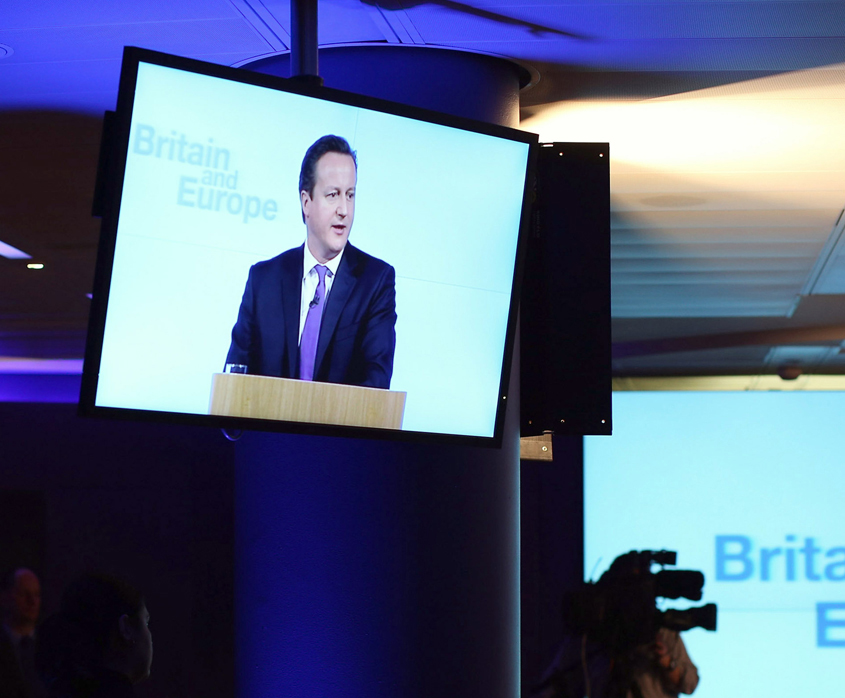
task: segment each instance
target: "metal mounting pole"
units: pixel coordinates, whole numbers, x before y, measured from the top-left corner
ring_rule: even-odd
[[[322,80],[319,76],[318,61],[318,0],[291,0],[291,47],[290,70],[291,78],[317,85],[323,85]]]

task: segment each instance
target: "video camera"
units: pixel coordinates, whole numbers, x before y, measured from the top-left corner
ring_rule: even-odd
[[[609,568],[596,583],[585,583],[579,589],[564,596],[563,611],[564,628],[567,633],[582,636],[599,643],[613,655],[626,653],[638,645],[652,643],[660,626],[681,632],[698,626],[715,632],[717,608],[715,603],[681,610],[675,609],[660,611],[656,606],[656,598],[678,599],[682,597],[694,601],[701,600],[704,575],[700,571],[662,569],[654,574],[651,570],[653,564],[676,565],[677,553],[669,551],[631,551],[616,558]]]

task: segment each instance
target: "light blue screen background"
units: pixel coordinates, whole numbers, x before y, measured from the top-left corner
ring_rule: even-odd
[[[391,390],[407,391],[404,430],[491,437],[494,426],[528,150],[527,145],[318,100],[141,63],[139,71],[96,402],[100,406],[206,414],[212,374],[222,369],[250,265],[301,244],[306,237],[299,204],[298,179],[302,157],[310,144],[329,132],[345,137],[358,153],[358,188],[350,242],[396,268],[397,345]],[[187,160],[190,149],[221,148],[227,152],[225,174],[242,200],[252,197],[262,212],[268,199],[275,201],[275,217],[234,215],[226,210],[203,210],[194,204],[201,181],[185,183],[184,176],[200,181],[210,167],[179,161],[178,139],[184,134],[182,157]],[[159,150],[152,148],[159,136],[173,139]]]
[[[678,551],[678,569],[697,569],[705,573],[704,602],[717,602],[719,609],[717,633],[694,629],[682,634],[701,676],[698,698],[734,696],[841,696],[845,646],[819,646],[817,642],[817,602],[845,603],[845,511],[843,507],[845,432],[842,427],[845,404],[844,393],[619,393],[613,395],[614,429],[613,437],[585,437],[585,574],[596,580],[618,554],[632,550],[665,548]],[[744,581],[717,580],[716,535],[738,535],[750,539],[754,573]],[[785,548],[802,548],[809,536],[822,551],[814,556],[817,581],[807,580],[805,554],[795,553],[795,580],[787,580]],[[826,642],[845,644],[845,610],[828,611],[827,621],[843,624],[826,626]],[[772,558],[769,581],[760,579],[760,550],[780,546],[783,552]],[[744,562],[724,562],[723,575],[742,577]],[[837,581],[824,578],[825,567],[830,564]],[[740,555],[740,546],[726,549]]]

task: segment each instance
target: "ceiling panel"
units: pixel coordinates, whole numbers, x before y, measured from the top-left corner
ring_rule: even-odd
[[[530,61],[544,61],[593,70],[650,71],[781,71],[811,68],[845,62],[845,43],[841,38],[749,39],[648,39],[628,40],[596,39],[588,41],[579,41],[562,37],[546,36],[488,40],[482,36],[473,40],[459,39],[450,42],[433,31],[425,40],[434,43],[448,43],[451,47],[469,50],[485,50],[502,55]]]
[[[121,60],[121,48],[114,59],[83,61],[68,61],[49,64],[50,69],[45,71],[45,64],[35,62],[0,66],[0,111],[14,109],[35,109],[71,111],[101,115],[106,110],[113,110],[116,106]],[[192,57],[209,62],[228,65],[254,57],[254,53],[211,53],[193,55]]]
[[[845,293],[845,234],[845,210],[843,210],[832,231],[807,281],[801,291],[803,295],[841,294]]]
[[[744,78],[738,73],[738,79],[727,82],[723,82],[698,90],[702,96],[715,97],[728,97],[739,100],[755,100],[772,94],[782,99],[819,99],[842,98],[841,92],[831,92],[829,88],[836,88],[845,84],[845,70],[840,62],[827,64],[801,69],[797,67],[781,72],[769,74],[750,74]],[[687,99],[684,95],[670,95],[662,96],[662,100]],[[812,114],[804,115],[813,118]]]
[[[709,318],[774,317],[787,319],[795,301],[794,289],[788,281],[781,283],[775,280],[768,284],[731,283],[727,280],[718,279],[714,282],[697,284],[694,280],[684,279],[675,283],[660,283],[658,279],[650,283],[632,284],[612,282],[612,311],[614,318]]]
[[[485,42],[516,41],[534,36],[536,40],[562,40],[580,42],[599,38],[602,20],[592,13],[581,12],[577,19],[572,12],[563,13],[557,7],[525,5],[521,7],[508,7],[491,10],[480,10],[450,2],[442,5],[437,3],[425,4],[406,11],[421,37],[428,43],[450,45],[454,42]]]
[[[692,373],[708,373],[713,374],[737,372],[753,372],[765,362],[770,350],[768,346],[743,346],[729,348],[682,352],[671,354],[656,354],[613,360],[615,372],[625,375],[671,374],[688,370]]]
[[[469,20],[486,20],[484,26],[490,33],[486,40],[496,40],[510,30],[513,39],[519,30],[529,30],[540,38],[550,38],[555,31],[563,31],[585,40],[736,39],[775,38],[807,38],[843,36],[845,29],[845,6],[841,3],[816,3],[812,12],[807,12],[803,2],[713,3],[707,2],[619,4],[599,3],[580,4],[526,3],[468,4],[431,2],[406,10],[426,41],[462,39],[458,31],[468,31],[463,40],[477,40],[481,22],[474,23]]]
[[[101,114],[105,109],[115,109],[120,70],[120,57],[107,60],[87,61],[83,67],[74,62],[62,62],[51,65],[51,70],[45,70],[44,63],[28,63],[0,66],[0,110],[23,109],[36,109],[55,110],[60,103],[61,110]]]
[[[46,63],[111,59],[120,58],[124,45],[129,45],[193,57],[204,54],[219,53],[223,47],[237,46],[239,52],[260,52],[269,50],[268,44],[241,18],[126,24],[89,25],[78,27],[52,27],[16,30],[0,30],[0,42],[11,46],[16,53],[3,60],[3,68],[12,65],[31,62]]]
[[[719,286],[736,292],[740,296],[746,295],[748,288],[788,289],[788,298],[791,303],[794,299],[794,287],[802,282],[806,275],[803,270],[785,269],[760,269],[762,268],[727,270],[715,268],[717,264],[709,264],[710,260],[704,260],[703,268],[696,268],[696,265],[683,264],[671,269],[650,271],[647,276],[639,271],[629,272],[621,271],[613,264],[613,289],[618,292],[623,288],[634,297],[641,289],[673,287],[673,294],[684,293],[695,295],[706,293],[711,297],[720,291]],[[675,303],[677,299],[672,299],[669,304]],[[658,314],[666,315],[661,309]]]
[[[695,191],[682,194],[664,192],[658,196],[653,193],[624,193],[614,190],[612,201],[612,210],[619,213],[628,212],[652,213],[670,209],[675,210],[680,209],[702,211],[731,211],[768,210],[773,208],[799,210],[818,210],[829,216],[832,211],[838,212],[845,201],[845,190],[837,189],[824,189],[820,190],[773,191],[757,190],[752,196],[746,191]]]
[[[842,36],[845,29],[845,6],[840,2],[816,2],[811,11],[807,11],[806,2],[701,2],[622,4],[616,6],[621,20],[618,25],[621,37],[656,38],[740,38],[781,37],[785,38]],[[598,6],[596,10],[600,12],[610,8]]]
[[[3,9],[3,27],[9,29],[38,29],[54,27],[81,27],[86,25],[127,24],[147,22],[162,22],[199,19],[235,18],[239,14],[229,0],[181,0],[174,2],[112,0],[108,3],[101,0],[40,0],[36,2],[9,2]]]
[[[825,239],[839,216],[840,209],[791,209],[752,209],[721,211],[677,210],[665,210],[661,211],[612,213],[611,219],[614,230],[646,228],[652,229],[717,228],[733,228],[750,226],[763,227],[791,227],[814,228],[824,231]]]
[[[320,45],[356,42],[381,42],[386,40],[384,31],[373,18],[372,8],[358,0],[321,0],[318,4],[318,38]],[[280,2],[272,0],[264,0],[263,4],[285,30],[290,34],[290,6],[288,2]]]
[[[775,257],[754,255],[745,259],[732,257],[656,257],[652,258],[634,257],[625,257],[615,251],[611,263],[614,283],[642,284],[647,282],[664,283],[670,278],[677,283],[682,282],[686,274],[688,281],[702,283],[702,277],[707,276],[714,282],[719,278],[731,279],[736,283],[742,283],[743,279],[747,279],[747,283],[752,284],[787,278],[791,278],[794,283],[799,284],[807,277],[807,259],[791,256]]]
[[[774,372],[785,367],[798,367],[803,371],[811,373],[818,373],[833,367],[837,368],[845,365],[838,344],[830,346],[809,345],[786,345],[770,348],[765,359],[764,366]]]
[[[672,318],[679,317],[702,318],[751,317],[787,317],[794,303],[795,291],[793,285],[752,286],[748,284],[733,285],[726,283],[697,285],[692,283],[668,284],[627,285],[614,282],[612,286],[612,313],[615,318]]]
[[[761,240],[765,240],[767,246],[771,244],[785,244],[811,245],[813,250],[820,252],[825,238],[825,228],[817,226],[753,226],[749,225],[712,227],[658,228],[626,228],[621,225],[613,230],[612,239],[616,245],[644,243],[652,239],[655,246],[670,245],[677,238],[682,239],[689,234],[689,240],[716,242],[722,240],[735,245],[744,244],[751,246],[759,246]],[[771,256],[771,252],[758,248],[757,256]],[[790,248],[788,254],[794,253],[795,248]],[[737,246],[731,250],[740,251]]]
[[[781,196],[788,200],[800,199],[807,193],[824,192],[826,196],[836,195],[845,205],[845,170],[820,170],[812,171],[802,170],[799,176],[789,171],[705,172],[654,172],[634,167],[623,168],[614,165],[611,175],[611,181],[614,199],[629,193],[659,193],[663,194],[687,192],[744,192],[747,196],[763,191],[766,195]]]
[[[750,260],[793,258],[801,256],[814,260],[823,247],[824,239],[814,242],[810,240],[770,240],[764,237],[749,240],[744,230],[739,230],[741,237],[735,239],[725,236],[717,237],[711,236],[706,228],[685,229],[685,232],[694,231],[695,236],[686,236],[652,235],[648,233],[624,235],[618,232],[612,233],[611,241],[613,259],[697,259],[706,258],[731,260],[735,262],[748,264]],[[766,240],[766,246],[761,245],[761,240]],[[811,271],[808,265],[807,272]]]

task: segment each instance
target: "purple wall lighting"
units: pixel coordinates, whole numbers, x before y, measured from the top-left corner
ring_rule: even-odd
[[[82,368],[82,359],[0,359],[0,402],[78,403]]]

